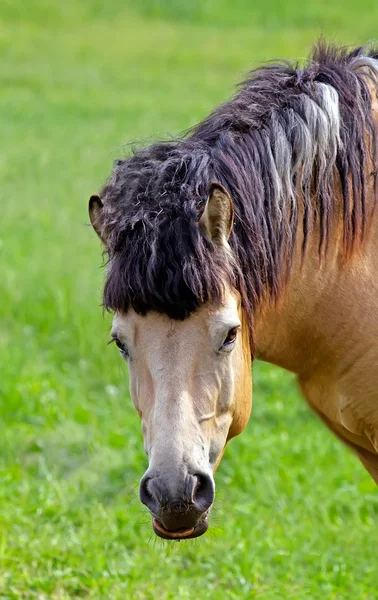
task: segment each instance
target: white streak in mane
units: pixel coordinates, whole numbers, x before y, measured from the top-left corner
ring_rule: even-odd
[[[297,186],[303,190],[305,203],[310,206],[310,191],[315,160],[318,167],[318,180],[332,180],[332,174],[338,149],[341,143],[340,136],[340,122],[339,99],[337,92],[332,86],[316,82],[316,101],[310,98],[307,94],[303,93],[298,96],[297,109],[291,108],[285,109],[285,129],[281,124],[279,116],[274,115],[271,125],[272,137],[274,141],[273,148],[270,140],[266,138],[266,151],[269,162],[269,170],[274,192],[274,201],[278,218],[278,224],[282,222],[285,214],[296,218],[297,212]]]
[[[360,56],[353,59],[350,64],[350,68],[355,71],[362,71],[364,75],[369,76],[378,87],[378,60],[371,57],[365,56]]]

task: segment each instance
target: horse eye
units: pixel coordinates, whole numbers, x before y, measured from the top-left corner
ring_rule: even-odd
[[[124,350],[124,347],[121,341],[117,338],[115,338],[114,341],[116,345],[120,350]]]
[[[230,329],[225,340],[223,344],[223,347],[230,345],[236,340],[237,335],[239,327],[234,327]]]
[[[118,338],[112,338],[110,342],[108,343],[114,342],[119,349],[120,350],[120,354],[124,357],[128,357],[129,355],[127,348],[124,345]]]

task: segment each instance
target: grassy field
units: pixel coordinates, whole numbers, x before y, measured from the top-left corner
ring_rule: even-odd
[[[254,365],[254,414],[245,433],[231,443],[217,475],[217,499],[210,532],[203,538],[180,544],[167,544],[152,537],[150,519],[138,502],[138,481],[146,467],[139,422],[128,396],[127,373],[114,348],[106,346],[111,318],[100,311],[102,277],[100,247],[87,222],[87,199],[106,179],[114,158],[126,155],[129,141],[177,133],[204,117],[211,108],[231,94],[233,86],[249,68],[275,56],[304,57],[320,31],[333,40],[348,44],[366,41],[378,35],[378,3],[374,0],[304,3],[298,0],[254,2],[243,0],[207,0],[190,2],[166,0],[65,1],[32,0],[22,3],[6,0],[0,6],[0,129],[1,133],[0,304],[0,598],[66,599],[71,598],[124,599],[335,599],[372,600],[378,598],[378,494],[372,481],[353,456],[326,431],[301,400],[291,375],[265,365]]]

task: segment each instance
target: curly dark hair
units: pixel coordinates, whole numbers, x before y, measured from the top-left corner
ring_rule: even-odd
[[[150,310],[162,312],[175,319],[184,319],[206,301],[221,302],[224,284],[228,284],[239,290],[252,329],[253,310],[263,296],[278,297],[291,264],[298,228],[302,226],[303,252],[315,223],[319,238],[319,253],[326,252],[332,218],[335,211],[335,185],[343,198],[344,237],[343,251],[348,256],[363,237],[366,221],[365,201],[368,165],[376,186],[377,160],[377,132],[372,113],[370,88],[377,89],[378,69],[378,50],[361,47],[351,51],[320,43],[314,49],[304,69],[287,63],[270,64],[251,73],[232,100],[220,106],[201,123],[178,140],[160,143],[138,150],[125,160],[117,160],[111,176],[99,196],[103,202],[102,227],[106,230],[107,270],[103,301],[106,309],[126,311],[130,307],[142,314]],[[212,182],[220,182],[229,193],[234,203],[235,221],[229,242],[232,253],[221,252],[199,229],[198,220],[207,199]]]

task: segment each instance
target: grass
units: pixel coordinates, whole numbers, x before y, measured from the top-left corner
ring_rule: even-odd
[[[266,365],[255,364],[254,416],[243,435],[231,443],[217,475],[217,500],[210,531],[203,539],[169,545],[152,537],[149,517],[137,501],[138,480],[146,468],[139,423],[128,396],[127,374],[113,348],[106,348],[110,319],[99,307],[102,278],[100,247],[87,224],[87,197],[99,189],[110,170],[113,159],[129,152],[125,142],[179,132],[205,116],[211,108],[230,95],[233,86],[248,69],[275,56],[303,57],[320,32],[342,43],[359,43],[375,37],[378,5],[368,0],[312,3],[267,1],[261,4],[238,0],[178,2],[173,0],[52,2],[37,0],[21,3],[5,0],[0,7],[0,123],[2,150],[0,155],[1,203],[0,234],[1,293],[0,314],[0,432],[0,598],[66,599],[70,598],[151,599],[221,598],[232,599],[375,599],[378,586],[377,554],[378,496],[374,484],[355,458],[327,432],[299,398],[292,376]]]

